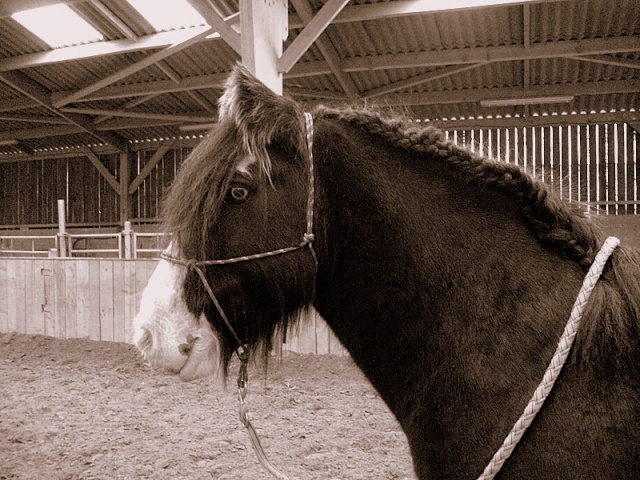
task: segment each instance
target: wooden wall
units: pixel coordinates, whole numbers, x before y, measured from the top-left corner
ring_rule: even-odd
[[[104,166],[101,174],[88,157],[42,159],[16,162],[0,162],[0,226],[57,225],[57,199],[65,199],[67,206],[67,224],[72,225],[109,226],[122,225],[122,189],[127,191],[129,219],[142,222],[156,219],[163,196],[182,162],[192,150],[192,145],[182,142],[164,143],[156,150],[139,150],[128,154],[128,172],[124,173],[117,154],[93,156]],[[626,122],[602,125],[566,125],[560,126],[451,130],[446,132],[449,138],[487,156],[515,163],[547,182],[566,200],[587,203],[598,209],[598,214],[638,214],[640,176],[638,158],[640,151],[640,135]],[[113,186],[114,182],[124,185],[119,193]],[[111,183],[105,177],[105,171],[110,177]]]
[[[0,258],[0,332],[7,333],[39,334],[62,338],[88,338],[94,340],[124,342],[131,343],[133,334],[132,323],[138,309],[140,296],[159,260],[85,259],[36,259]],[[345,355],[345,351],[323,320],[316,313],[303,320],[297,328],[287,334],[286,343],[282,346],[283,350],[303,353]]]
[[[59,338],[85,338],[110,341],[131,342],[132,334],[132,322],[138,308],[139,297],[158,260],[76,259],[30,259],[2,258],[0,262],[0,331],[47,335]]]

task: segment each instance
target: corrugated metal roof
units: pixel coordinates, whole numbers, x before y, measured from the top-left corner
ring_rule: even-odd
[[[284,76],[285,92],[306,103],[340,103],[364,101],[403,110],[414,118],[436,120],[447,126],[480,119],[488,126],[493,118],[522,124],[528,121],[586,122],[615,119],[640,123],[640,62],[640,3],[636,0],[539,0],[508,5],[437,12],[410,12],[411,3],[391,0],[352,0]],[[20,151],[21,147],[2,145],[18,139],[25,150],[35,151],[87,144],[134,142],[181,136],[199,127],[188,119],[213,119],[222,81],[240,56],[222,39],[206,39],[180,49],[180,41],[201,31],[195,28],[163,33],[157,31],[124,0],[65,0],[106,37],[100,44],[52,50],[10,18],[10,12],[0,6],[0,152],[4,157]],[[515,103],[520,97],[575,96],[570,102],[551,104],[541,102],[530,105],[482,106],[480,100],[505,98]],[[305,23],[290,2],[289,7],[290,30],[285,49],[298,37]],[[202,1],[223,16],[238,14],[238,1]],[[308,2],[315,15],[326,2],[322,0]],[[24,8],[37,5],[38,0],[24,0]]]

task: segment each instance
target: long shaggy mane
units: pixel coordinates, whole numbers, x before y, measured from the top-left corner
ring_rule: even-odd
[[[290,99],[273,94],[239,65],[228,79],[225,92],[221,98],[218,124],[193,152],[183,166],[164,203],[164,227],[177,242],[184,258],[198,260],[211,259],[216,250],[209,236],[235,169],[240,161],[248,155],[255,156],[265,182],[269,181],[272,168],[267,149],[275,142],[302,153],[306,149],[303,113],[300,105]],[[318,106],[313,112],[314,118],[348,123],[384,140],[390,148],[400,148],[424,154],[425,160],[446,162],[479,187],[498,190],[515,200],[532,234],[542,243],[566,258],[573,259],[586,273],[602,243],[590,220],[554,195],[545,184],[513,164],[491,160],[475,154],[447,140],[441,130],[395,117],[388,118],[370,109],[332,109]],[[582,357],[588,361],[592,355],[614,351],[617,361],[628,361],[637,354],[640,335],[640,255],[634,251],[621,247],[614,252],[588,305],[585,317],[589,319],[578,339],[582,344]]]
[[[383,138],[388,145],[426,154],[430,158],[445,162],[465,174],[469,181],[482,188],[495,189],[515,199],[532,233],[542,243],[576,261],[586,273],[602,244],[598,230],[579,209],[573,208],[553,193],[549,186],[514,164],[494,160],[478,155],[446,139],[444,132],[435,127],[417,124],[400,116],[387,116],[377,110],[356,108],[338,109],[319,107],[314,116],[350,123],[363,129],[372,135]],[[587,319],[577,340],[580,346],[577,358],[581,361],[590,362],[594,359],[610,358],[615,363],[637,363],[640,344],[640,253],[621,245],[613,253],[606,266],[598,286],[592,294],[584,315]]]

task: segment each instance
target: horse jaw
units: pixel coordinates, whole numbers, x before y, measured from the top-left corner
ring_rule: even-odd
[[[220,377],[220,344],[204,314],[199,318],[193,315],[188,309],[183,299],[181,289],[186,271],[183,267],[162,258],[154,271],[143,293],[139,311],[134,320],[134,342],[148,364],[154,369],[163,373],[177,375],[184,381],[190,381],[203,377],[213,375]]]

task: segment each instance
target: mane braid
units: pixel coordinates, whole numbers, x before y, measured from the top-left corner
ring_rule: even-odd
[[[402,118],[384,118],[379,112],[352,109],[338,110],[320,107],[316,113],[320,117],[345,121],[358,126],[370,133],[383,138],[388,144],[405,149],[428,154],[455,167],[470,177],[473,182],[505,193],[516,199],[523,215],[540,241],[558,248],[566,255],[578,261],[582,268],[586,271],[593,261],[598,249],[598,244],[594,228],[584,216],[572,210],[557,197],[551,194],[547,185],[525,172],[517,165],[488,159],[470,152],[445,138],[442,130],[432,126],[419,127]]]

